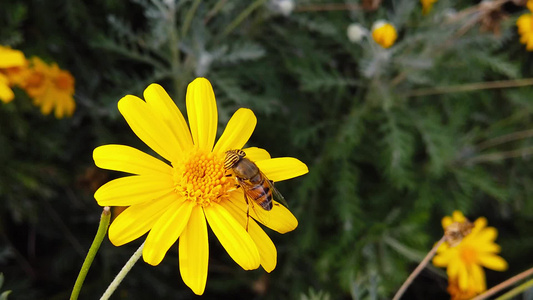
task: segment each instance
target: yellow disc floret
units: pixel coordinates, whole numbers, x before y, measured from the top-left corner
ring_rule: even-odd
[[[232,186],[232,181],[226,175],[226,171],[224,168],[224,157],[210,153],[206,153],[195,148],[190,154],[183,164],[179,164],[180,167],[174,169],[174,178],[176,186],[176,191],[187,200],[196,202],[196,204],[203,206],[209,206],[212,201],[217,202],[228,198],[228,192]]]

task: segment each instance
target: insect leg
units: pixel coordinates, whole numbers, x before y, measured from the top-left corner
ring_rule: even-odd
[[[246,217],[246,231],[248,232],[249,216],[249,202],[248,198],[246,194],[246,192],[244,193],[245,201],[247,206]]]

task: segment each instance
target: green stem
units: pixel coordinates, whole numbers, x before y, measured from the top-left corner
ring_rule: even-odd
[[[222,33],[221,37],[225,37],[230,33],[249,15],[256,9],[263,4],[267,0],[257,0],[252,3],[245,9],[226,27]]]
[[[533,279],[532,279],[528,281],[511,290],[503,295],[497,298],[496,300],[506,300],[511,299],[515,296],[523,292],[531,287],[533,287]]]
[[[100,299],[101,300],[106,300],[110,298],[110,297],[122,281],[126,275],[127,275],[134,265],[142,255],[142,251],[144,247],[144,242],[128,261],[117,275],[115,278],[108,287]]]
[[[70,299],[75,300],[78,298],[82,286],[86,276],[93,261],[95,256],[99,249],[104,237],[105,237],[110,220],[111,215],[110,212],[110,208],[106,206],[103,209],[98,229],[96,235],[90,248],[85,259],[75,283]]]
[[[181,36],[184,37],[187,35],[188,30],[190,26],[195,13],[198,7],[201,2],[201,0],[195,0],[187,13],[183,24]]]

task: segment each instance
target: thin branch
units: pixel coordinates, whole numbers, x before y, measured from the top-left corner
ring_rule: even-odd
[[[480,300],[487,299],[487,298],[504,289],[529,276],[533,274],[533,268],[531,268],[519,274],[514,276],[499,284],[486,291],[486,292],[472,299],[473,300]]]
[[[526,138],[533,137],[533,129],[529,129],[531,130],[527,130],[519,131],[504,135],[484,141],[477,146],[476,147],[479,151],[495,146],[509,142]]]
[[[129,272],[135,264],[139,259],[141,257],[144,246],[144,242],[126,263],[118,274],[108,287],[100,299],[101,300],[106,300],[110,298],[113,293],[118,287],[124,278]]]
[[[228,35],[245,19],[255,10],[265,3],[267,1],[265,0],[257,0],[253,2],[238,15],[223,31],[221,35],[222,39]]]
[[[407,97],[416,97],[432,95],[445,94],[461,92],[465,92],[490,89],[509,88],[516,87],[529,86],[533,85],[533,78],[523,78],[525,79],[504,80],[498,81],[482,82],[459,85],[440,87],[428,88],[413,90],[404,95]]]
[[[532,287],[533,287],[533,279],[532,279],[528,281],[515,288],[501,296],[496,299],[497,300],[507,300],[511,299],[515,296],[527,290]]]
[[[440,246],[445,240],[445,236],[443,236],[435,245],[429,252],[426,256],[413,272],[410,275],[397,292],[394,297],[393,300],[399,300],[403,294],[407,289],[419,273],[424,269],[431,258],[433,257],[437,250]]]
[[[211,19],[221,10],[227,1],[228,0],[219,0],[211,10],[207,13],[205,18],[204,20],[204,24],[208,24]]]
[[[533,147],[528,147],[514,150],[499,152],[480,155],[474,157],[467,160],[466,164],[478,163],[483,162],[489,162],[498,161],[511,158],[522,157],[528,156],[533,154]]]

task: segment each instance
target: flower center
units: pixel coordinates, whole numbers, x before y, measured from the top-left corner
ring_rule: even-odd
[[[472,248],[474,247],[467,246],[463,246],[460,253],[461,260],[466,264],[473,264],[477,263],[477,259],[478,255],[476,249]]]
[[[74,81],[71,75],[65,72],[61,72],[63,73],[58,74],[55,79],[54,82],[57,88],[63,90],[68,90],[72,88],[74,84]]]
[[[29,77],[26,82],[26,83],[29,88],[33,88],[38,87],[43,83],[45,77],[43,73],[39,72],[33,72]]]
[[[190,201],[194,201],[197,205],[208,206],[213,202],[217,203],[224,199],[228,199],[228,191],[234,184],[226,175],[224,167],[224,158],[217,156],[212,153],[206,153],[195,148],[191,153],[178,167],[174,166],[174,179],[176,187],[176,191]]]

